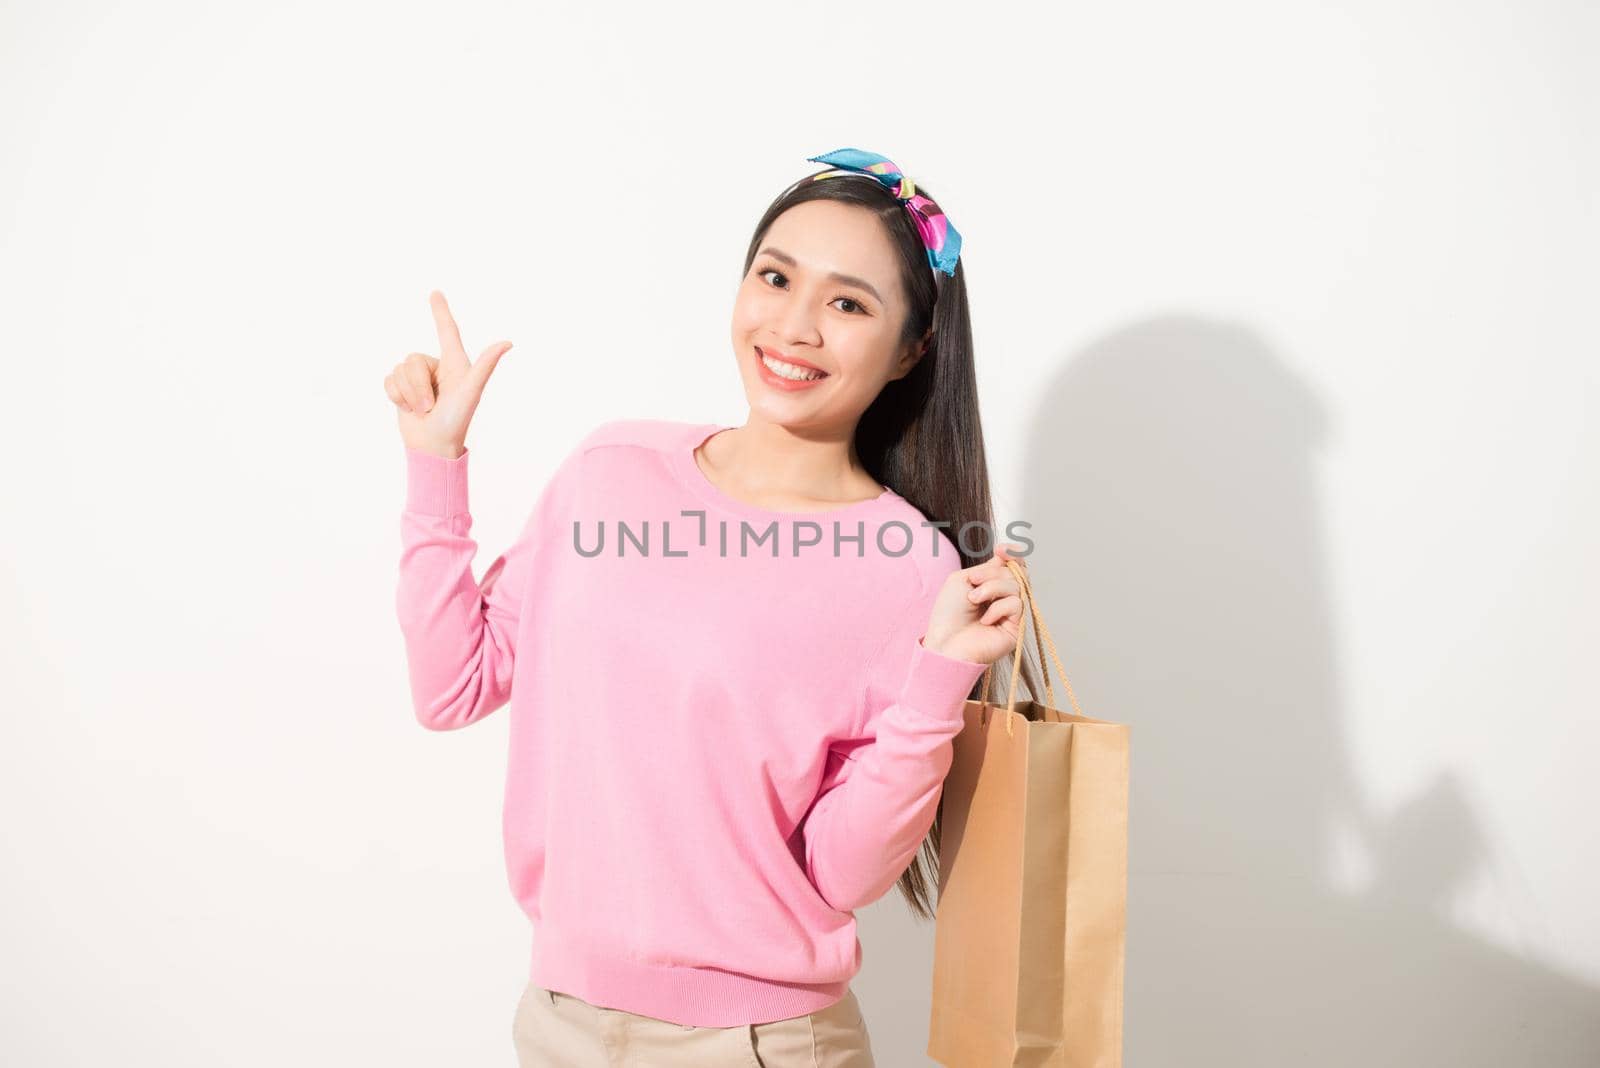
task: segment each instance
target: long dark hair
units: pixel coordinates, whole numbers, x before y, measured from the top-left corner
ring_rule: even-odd
[[[959,258],[952,277],[932,270],[924,245],[904,205],[877,178],[845,175],[818,181],[807,175],[776,197],[758,222],[743,263],[746,275],[771,224],[790,207],[812,200],[833,200],[867,209],[882,222],[897,252],[902,283],[910,307],[899,341],[911,344],[933,327],[926,352],[904,377],[888,382],[860,419],[854,435],[857,454],[871,475],[913,504],[932,522],[947,521],[964,568],[980,564],[993,556],[994,517],[979,408],[964,268]],[[900,876],[898,886],[913,912],[927,920],[936,914],[929,886],[937,884],[943,795],[935,818],[917,856]],[[989,700],[1003,704],[1011,672],[1010,656],[995,664]],[[1024,647],[1022,677],[1029,695],[1041,693],[1031,651]],[[983,681],[981,676],[968,697],[980,700]],[[916,192],[935,200],[920,181]]]

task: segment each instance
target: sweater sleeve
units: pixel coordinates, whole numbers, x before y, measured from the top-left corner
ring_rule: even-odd
[[[513,544],[490,564],[479,582],[471,572],[478,545],[470,535],[472,520],[468,505],[468,450],[454,460],[406,447],[407,489],[401,516],[401,548],[396,595],[397,616],[404,640],[414,712],[419,723],[429,730],[452,730],[467,726],[502,707],[510,698],[519,615],[534,555],[545,550],[553,535],[552,500],[572,474],[576,451],[547,483]]]
[[[963,729],[963,706],[986,665],[945,656],[925,648],[921,642],[937,588],[916,599],[910,609],[898,614],[890,635],[868,670],[865,725],[850,744],[830,749],[822,787],[805,820],[803,831],[807,876],[825,901],[839,911],[851,911],[872,903],[890,889],[915,856],[935,817],[944,779],[953,760],[953,738]]]

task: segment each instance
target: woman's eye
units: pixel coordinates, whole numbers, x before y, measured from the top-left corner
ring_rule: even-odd
[[[849,314],[865,313],[865,307],[851,298],[845,297],[840,297],[835,300],[843,301],[852,306],[854,310],[849,312]],[[774,275],[780,278],[784,278],[781,272],[775,269],[770,268],[759,272],[759,276],[763,278],[769,275]]]

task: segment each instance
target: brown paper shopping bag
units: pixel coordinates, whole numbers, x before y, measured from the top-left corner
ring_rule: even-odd
[[[993,665],[985,672],[981,701],[966,701],[964,730],[954,739],[954,761],[944,784],[929,1056],[949,1068],[1044,1066],[1051,1068],[1121,1068],[1125,937],[1129,726],[1082,716],[1022,565],[1009,561],[1025,601],[1021,627],[1031,618],[1048,702],[1016,699],[1025,634],[1019,629],[1007,707],[989,703]],[[1047,643],[1074,711],[1057,711],[1044,655]]]

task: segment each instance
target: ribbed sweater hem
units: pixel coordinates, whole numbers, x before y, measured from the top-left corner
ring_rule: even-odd
[[[573,995],[597,1007],[617,1009],[674,1023],[718,1027],[765,1023],[818,1012],[844,998],[850,980],[817,984],[778,982],[713,968],[654,964],[613,956],[598,956],[591,948],[565,940],[547,924],[535,929],[529,972],[531,981],[542,988]]]

